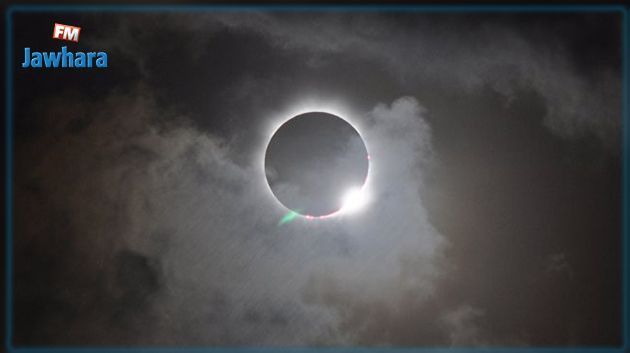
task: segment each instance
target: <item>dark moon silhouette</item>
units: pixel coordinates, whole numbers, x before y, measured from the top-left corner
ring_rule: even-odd
[[[352,188],[359,188],[365,183],[369,166],[369,159],[367,149],[360,135],[348,122],[337,116],[323,112],[308,112],[296,116],[284,123],[273,135],[266,150],[265,161],[265,169],[267,181],[276,199],[286,207],[302,215],[318,217],[333,214],[341,208],[343,195]]]

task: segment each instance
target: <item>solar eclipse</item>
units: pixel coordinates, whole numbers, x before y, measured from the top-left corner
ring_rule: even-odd
[[[366,146],[358,131],[349,123],[340,117],[326,112],[313,111],[296,115],[280,126],[274,133],[267,147],[265,155],[265,173],[267,181],[276,199],[288,209],[307,218],[324,218],[344,212],[351,212],[361,207],[365,202],[367,197],[363,188],[368,174],[369,158]]]

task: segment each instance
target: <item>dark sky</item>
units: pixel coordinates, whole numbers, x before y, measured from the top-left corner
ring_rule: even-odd
[[[14,13],[15,130],[14,337],[15,345],[331,345],[460,346],[483,345],[620,345],[621,133],[621,13],[466,13],[230,12],[126,13]],[[298,220],[278,226],[285,213],[266,187],[262,153],[277,123],[306,109],[342,114],[360,131],[370,152],[370,204],[358,214],[319,221]],[[22,70],[23,47],[41,51],[58,50],[63,45],[74,51],[107,50],[109,68],[86,70]],[[54,21],[83,27],[79,44],[50,39]]]

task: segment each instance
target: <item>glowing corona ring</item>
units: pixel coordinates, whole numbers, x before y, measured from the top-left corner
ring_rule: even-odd
[[[293,109],[283,114],[285,118],[272,125],[261,156],[263,171],[268,189],[274,200],[288,213],[282,220],[280,224],[299,218],[307,220],[326,219],[357,212],[369,203],[369,186],[371,162],[368,146],[356,125],[344,117],[352,116],[330,106],[325,109],[319,103],[316,108],[302,105],[301,109]],[[286,194],[282,194],[271,179],[278,178],[278,174],[285,176],[300,175],[301,180],[318,181],[321,169],[331,169],[331,171],[322,171],[322,184],[309,184],[304,187],[303,182],[291,191],[298,193],[304,191],[308,196],[299,198],[299,205],[306,205],[305,210],[291,202],[287,202]],[[349,141],[348,139],[338,138],[341,130],[352,130],[353,148],[347,147],[344,151],[343,157],[338,157],[339,153],[332,153],[339,144]],[[310,196],[328,198],[330,202],[313,212]],[[325,167],[330,165],[330,158],[335,158],[334,168],[323,168],[321,164],[313,164],[313,160],[323,163],[320,154],[326,157]],[[320,126],[332,135],[331,140],[326,140],[327,136],[319,130]],[[314,141],[320,144],[308,150]],[[304,163],[300,158],[304,155],[309,155]],[[286,148],[287,140],[294,144]],[[357,155],[361,156],[361,161],[357,162]],[[282,163],[290,163],[286,169]],[[345,125],[340,127],[331,123]],[[354,160],[345,160],[351,156]],[[343,179],[343,184],[336,181]],[[347,171],[352,171],[351,176]],[[357,179],[360,174],[362,179]],[[333,173],[343,173],[338,175]]]

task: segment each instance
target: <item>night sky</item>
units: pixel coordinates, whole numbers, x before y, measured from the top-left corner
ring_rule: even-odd
[[[620,345],[621,337],[621,12],[575,13],[270,12],[14,13],[14,344],[18,346],[74,345],[295,346],[516,346]],[[272,195],[265,179],[264,152],[275,125],[304,110],[328,111],[348,119],[359,131],[370,153],[370,203],[357,214],[322,220],[297,219],[280,225],[287,211]],[[65,44],[69,51],[107,51],[108,69],[21,69],[24,48],[56,52]],[[62,42],[51,38],[54,21],[82,27],[79,43]]]

